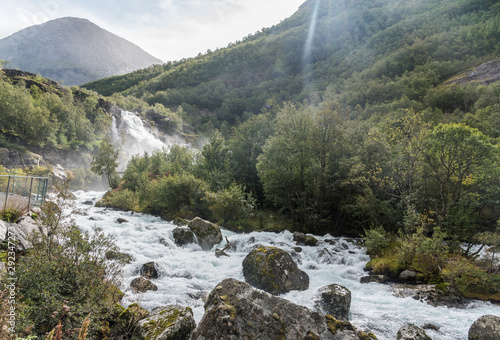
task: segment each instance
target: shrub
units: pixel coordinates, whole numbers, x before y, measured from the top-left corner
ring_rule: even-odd
[[[7,209],[0,211],[0,219],[6,222],[14,223],[19,220],[19,219],[22,215],[22,213],[20,210],[13,208],[7,208]]]
[[[220,222],[224,222],[230,226],[235,226],[238,221],[245,220],[251,217],[256,204],[251,194],[247,194],[242,186],[235,183],[233,183],[227,188],[214,193],[215,192],[206,192],[207,199],[210,204],[209,209]]]
[[[208,189],[207,183],[202,180],[197,178],[190,174],[178,174],[176,175],[163,177],[148,184],[144,193],[146,197],[143,201],[148,205],[148,210],[154,214],[158,214],[168,219],[173,219],[176,217],[183,217],[185,218],[197,216],[205,217],[209,214],[208,205],[205,196]]]
[[[128,211],[139,211],[139,203],[138,194],[128,189],[123,189],[125,190],[111,192],[110,194],[106,196],[106,203],[113,207],[123,210]]]
[[[373,227],[367,230],[365,229],[364,245],[367,249],[367,253],[371,255],[381,255],[382,251],[387,248],[390,242],[391,238],[385,230],[381,226]]]

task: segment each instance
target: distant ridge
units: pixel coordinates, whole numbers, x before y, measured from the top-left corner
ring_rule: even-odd
[[[56,81],[62,81],[66,86],[78,85],[105,77],[124,74],[156,64],[164,63],[146,52],[136,45],[118,36],[103,29],[86,19],[70,17],[64,17],[47,22],[43,24],[29,27],[0,40],[0,59],[10,61],[9,68],[15,68],[41,75]]]

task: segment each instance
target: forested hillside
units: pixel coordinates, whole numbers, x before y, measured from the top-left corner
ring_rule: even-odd
[[[418,1],[383,0],[375,1],[311,1],[304,3],[296,14],[276,26],[262,30],[222,49],[193,58],[91,83],[84,86],[106,95],[119,91],[139,97],[151,104],[160,103],[173,108],[181,107],[184,119],[203,130],[212,126],[234,125],[257,113],[268,104],[267,100],[301,102],[306,99],[314,103],[326,95],[350,110],[351,118],[380,116],[390,112],[393,107],[412,107],[436,109],[449,113],[458,109],[464,112],[470,108],[469,89],[463,89],[453,98],[439,85],[459,71],[470,68],[499,55],[500,4],[496,0],[476,1],[472,0]]]

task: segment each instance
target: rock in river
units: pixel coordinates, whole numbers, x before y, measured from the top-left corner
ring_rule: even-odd
[[[202,219],[197,217],[190,222],[188,226],[193,232],[196,236],[199,244],[203,250],[211,250],[215,245],[219,244],[222,240],[222,234],[219,227],[213,223]]]
[[[274,247],[259,246],[250,252],[243,261],[243,273],[246,281],[255,287],[276,295],[285,293],[294,290],[305,290],[309,288],[309,276],[297,267],[290,254],[284,250]]]

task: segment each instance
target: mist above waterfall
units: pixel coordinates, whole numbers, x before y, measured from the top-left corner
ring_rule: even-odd
[[[113,120],[111,130],[111,136],[113,141],[120,150],[120,155],[119,160],[118,171],[123,171],[129,161],[134,155],[148,153],[163,149],[169,150],[173,145],[180,144],[184,145],[187,143],[179,136],[170,136],[162,134],[158,131],[154,132],[150,129],[144,126],[142,119],[135,113],[127,111],[121,111],[121,115],[116,118],[113,115]]]

